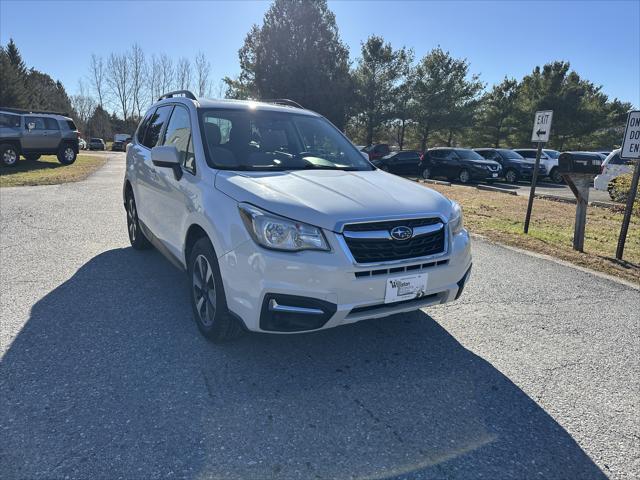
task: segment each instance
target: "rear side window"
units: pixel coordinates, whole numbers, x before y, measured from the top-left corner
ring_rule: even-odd
[[[60,128],[58,122],[54,119],[49,117],[45,117],[44,120],[46,129],[49,130],[59,130]]]
[[[20,126],[20,116],[16,115],[0,113],[0,127],[4,127],[19,128]]]
[[[149,111],[145,117],[143,119],[138,127],[137,131],[136,132],[136,138],[138,142],[138,143],[143,144],[145,132],[148,124],[153,112]]]
[[[157,109],[150,118],[144,137],[142,144],[148,148],[152,148],[157,145],[159,140],[162,129],[167,120],[173,106],[165,105],[167,106],[162,106]]]
[[[612,156],[613,157],[609,160],[609,164],[614,165],[624,165],[626,162],[622,159],[620,157],[618,153],[617,153]]]
[[[180,106],[176,106],[173,111],[167,125],[163,143],[165,145],[174,145],[178,151],[181,163],[189,172],[194,173],[195,169],[194,155],[191,146],[191,125],[188,110]]]
[[[77,128],[75,124],[72,120],[66,120],[63,125],[64,125],[69,128],[68,129],[73,131],[77,130]]]

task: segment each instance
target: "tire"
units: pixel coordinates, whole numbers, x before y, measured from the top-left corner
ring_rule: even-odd
[[[565,182],[564,181],[557,167],[552,169],[549,175],[549,177],[552,181],[553,182],[557,184],[561,184]]]
[[[190,297],[194,318],[200,331],[203,336],[215,343],[219,343],[231,340],[240,336],[243,332],[242,326],[238,320],[228,312],[222,279],[214,250],[208,238],[202,236],[194,245],[190,253],[188,263],[188,269],[190,285]]]
[[[380,170],[388,173],[389,171],[389,170],[388,166],[384,165],[383,165],[379,167]]]
[[[38,160],[41,156],[42,155],[36,154],[25,154],[25,159],[29,161],[34,161]]]
[[[471,182],[471,175],[469,171],[465,168],[463,168],[459,173],[457,178],[459,182],[463,184],[467,184]]]
[[[424,180],[429,179],[431,176],[431,170],[428,166],[424,168],[423,168],[421,172],[421,175]]]
[[[505,173],[504,177],[507,182],[513,184],[517,183],[519,179],[519,175],[517,171],[513,169],[508,169]]]
[[[19,158],[19,154],[17,149],[14,145],[10,144],[2,144],[0,147],[0,160],[3,166],[12,167],[16,164]]]
[[[67,143],[61,145],[58,151],[57,157],[59,162],[64,165],[69,165],[73,164],[76,160],[77,154],[75,150],[72,145]]]
[[[140,227],[136,203],[133,193],[130,188],[127,192],[125,200],[125,207],[127,219],[127,227],[130,243],[133,248],[137,250],[143,250],[148,249],[152,246],[144,234]]]

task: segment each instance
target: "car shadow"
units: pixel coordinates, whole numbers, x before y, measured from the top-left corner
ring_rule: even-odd
[[[201,338],[191,316],[185,277],[154,251],[139,252],[128,248],[105,251],[82,266],[72,277],[39,300],[0,363],[0,478],[168,478],[391,478],[606,478],[569,434],[533,400],[491,364],[464,347],[439,324],[421,311],[304,335],[248,335],[230,344],[214,345]]]
[[[10,176],[14,174],[31,171],[54,169],[64,167],[66,166],[60,163],[54,156],[49,157],[48,161],[19,159],[12,167],[4,167],[0,168],[0,175],[5,176]]]

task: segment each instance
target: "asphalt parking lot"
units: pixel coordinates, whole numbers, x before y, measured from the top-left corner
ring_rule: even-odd
[[[123,478],[314,479],[423,478],[446,479],[497,478],[619,479],[640,477],[640,359],[639,290],[560,264],[478,240],[474,244],[474,273],[460,302],[312,334],[292,336],[251,335],[219,347],[201,338],[191,317],[185,276],[154,251],[136,252],[129,247],[120,195],[124,155],[110,154],[111,162],[82,183],[53,186],[0,189],[0,303],[2,311],[0,346],[0,478]]]

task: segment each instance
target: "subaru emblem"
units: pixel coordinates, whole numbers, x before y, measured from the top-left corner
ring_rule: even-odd
[[[397,226],[390,230],[390,234],[393,239],[402,241],[405,240],[409,240],[413,235],[413,231],[410,227],[404,226]]]

